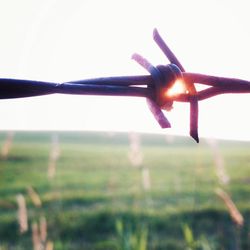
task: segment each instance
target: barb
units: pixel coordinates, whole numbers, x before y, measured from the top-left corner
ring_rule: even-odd
[[[197,143],[199,142],[198,131],[198,101],[196,97],[197,92],[193,81],[189,80],[190,81],[186,81],[187,89],[188,90],[190,95],[192,95],[190,99],[190,136],[194,138],[194,139]],[[185,69],[175,55],[167,45],[161,37],[157,29],[154,29],[153,36],[155,41],[160,48],[166,56],[170,62],[178,66],[181,71],[185,73]]]
[[[134,54],[132,58],[151,74],[150,75],[132,76],[124,76],[90,79],[58,83],[16,79],[0,78],[0,99],[20,98],[53,94],[57,93],[64,94],[92,95],[127,96],[138,97],[142,97],[146,98],[149,109],[162,128],[169,128],[171,126],[163,111],[164,110],[170,111],[173,107],[173,102],[188,102],[190,105],[190,135],[199,143],[198,130],[198,102],[221,94],[236,93],[250,93],[250,81],[232,78],[228,78],[195,73],[184,72],[186,71],[175,55],[164,41],[157,30],[155,29],[153,33],[154,40],[170,62],[171,64],[154,66],[147,60],[138,54]],[[184,91],[172,93],[172,91],[179,81],[183,82],[184,87]],[[207,88],[200,91],[196,91],[196,84],[200,84],[207,85]]]
[[[170,128],[171,126],[170,122],[168,120],[165,116],[161,109],[157,104],[155,101],[150,98],[146,98],[149,109],[155,118],[156,120],[162,128]],[[132,57],[135,61],[150,73],[154,71],[152,70],[156,70],[157,71],[149,61],[138,54],[134,54]],[[156,76],[155,75],[155,79],[157,83],[161,82],[161,80]],[[152,75],[153,76],[154,72]],[[158,71],[157,73],[159,73]]]

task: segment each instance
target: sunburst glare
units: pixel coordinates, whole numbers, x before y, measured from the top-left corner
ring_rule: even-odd
[[[165,94],[167,97],[174,96],[178,94],[185,93],[187,93],[187,88],[186,90],[185,83],[181,80],[177,80],[170,89],[167,90]]]

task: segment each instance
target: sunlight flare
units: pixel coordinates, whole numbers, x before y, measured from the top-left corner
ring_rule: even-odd
[[[165,96],[168,97],[174,96],[182,93],[187,93],[187,88],[186,90],[185,83],[181,80],[177,80],[173,85],[171,88],[166,91]]]

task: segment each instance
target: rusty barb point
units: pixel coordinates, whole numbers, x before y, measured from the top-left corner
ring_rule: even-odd
[[[131,76],[124,76],[100,78],[82,80],[59,83],[4,78],[0,78],[0,99],[29,97],[59,93],[64,94],[91,95],[126,96],[143,97],[147,99],[147,103],[150,110],[159,124],[163,128],[167,128],[171,127],[170,123],[163,112],[163,110],[170,111],[173,107],[173,102],[188,102],[190,106],[190,136],[197,142],[199,142],[198,129],[198,102],[205,99],[221,94],[232,93],[250,93],[250,82],[243,80],[231,78],[220,77],[194,73],[187,73],[180,62],[161,37],[155,28],[153,35],[154,40],[170,62],[170,64],[164,65],[153,66],[149,61],[138,54],[135,54],[131,57],[144,68],[151,75]],[[197,92],[195,84],[201,84],[206,85],[209,87]]]

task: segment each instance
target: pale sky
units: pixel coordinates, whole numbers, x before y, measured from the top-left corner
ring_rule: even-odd
[[[151,0],[147,1],[93,0],[7,0],[0,0],[0,77],[53,81],[57,82],[116,75],[129,75],[148,74],[130,58],[134,51],[140,53],[155,65],[169,63],[152,40],[152,30],[156,27],[182,63],[187,71],[200,73],[239,78],[250,80],[250,28],[249,1],[212,0],[207,1],[197,0],[185,1]],[[20,129],[25,130],[35,129],[42,130],[92,130],[137,131],[188,135],[189,117],[188,104],[174,103],[174,109],[167,115],[172,125],[171,129],[162,130],[152,116],[143,98],[50,95],[50,96],[0,101],[0,130]],[[219,96],[200,103],[199,133],[201,137],[213,137],[250,140],[250,116],[248,111],[250,106],[250,94]]]

